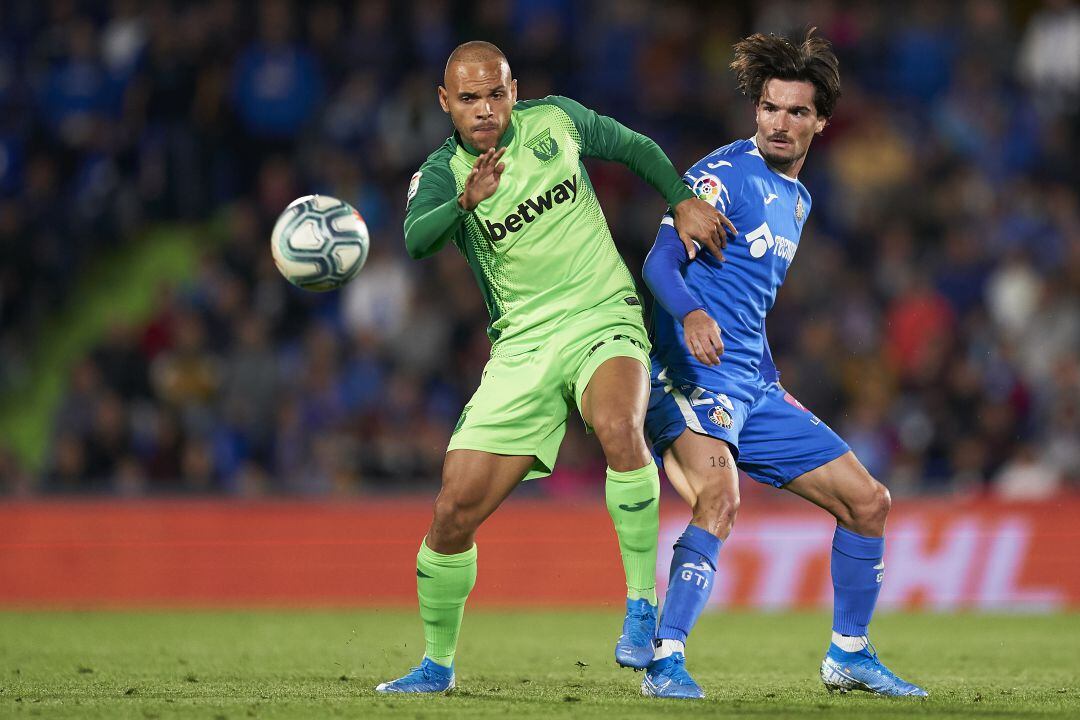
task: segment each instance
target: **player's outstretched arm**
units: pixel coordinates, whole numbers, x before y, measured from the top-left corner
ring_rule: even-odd
[[[719,364],[723,348],[720,328],[712,317],[708,315],[702,304],[687,287],[681,271],[691,260],[669,220],[665,219],[643,267],[643,278],[656,300],[666,311],[683,324],[684,337],[688,350],[701,362],[708,365]]]
[[[501,160],[506,151],[505,147],[496,151],[493,147],[480,155],[475,162],[472,169],[467,177],[464,189],[458,200],[463,209],[469,212],[473,211],[482,201],[490,197],[497,190],[505,165]]]
[[[457,232],[467,214],[458,202],[455,183],[449,169],[435,158],[425,163],[413,177],[408,190],[404,231],[407,251],[412,258],[419,259],[432,255],[443,247]]]
[[[500,161],[505,149],[496,151],[492,149],[482,154],[476,161],[466,181],[464,190],[460,195],[455,193],[455,184],[448,171],[433,163],[426,163],[414,177],[410,186],[404,230],[407,250],[412,258],[417,259],[430,256],[442,248],[456,233],[467,214],[496,191],[505,165]]]
[[[695,197],[684,201],[673,207],[674,226],[690,260],[695,259],[699,244],[703,246],[722,262],[726,261],[721,250],[727,246],[727,235],[736,235],[737,231],[729,219],[704,200]],[[712,232],[718,221],[719,225],[718,232]]]
[[[687,187],[662,149],[651,139],[628,128],[612,118],[601,115],[568,98],[553,95],[540,101],[555,105],[568,114],[580,134],[582,144],[581,155],[622,163],[657,190],[674,210],[675,227],[691,257],[696,253],[695,242],[723,260],[721,249],[726,246],[727,234],[735,231],[729,221],[709,204],[695,197]]]

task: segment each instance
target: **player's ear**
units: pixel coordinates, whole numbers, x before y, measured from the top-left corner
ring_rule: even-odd
[[[824,117],[820,117],[816,122],[815,129],[815,134],[822,134],[824,129],[828,123],[828,118]]]
[[[516,104],[518,95],[517,83],[517,79],[512,79],[510,85],[510,94],[511,104]]]
[[[444,112],[449,114],[450,110],[448,102],[448,94],[446,88],[442,86],[438,86],[437,91],[438,99],[441,107]]]

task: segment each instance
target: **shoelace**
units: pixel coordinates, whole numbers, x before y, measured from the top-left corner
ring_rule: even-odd
[[[687,684],[688,681],[693,682],[685,668],[686,661],[685,656],[672,656],[671,655],[672,663],[667,672],[668,675],[681,684]]]

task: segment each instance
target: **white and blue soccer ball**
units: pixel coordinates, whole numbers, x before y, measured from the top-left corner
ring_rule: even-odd
[[[305,290],[322,292],[337,289],[354,278],[362,268],[367,258],[369,247],[368,229],[361,215],[347,203],[336,198],[323,195],[309,195],[297,199],[288,206],[275,223],[271,238],[271,250],[276,267],[290,283]]]

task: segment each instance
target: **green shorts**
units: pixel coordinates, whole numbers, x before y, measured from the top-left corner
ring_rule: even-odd
[[[648,352],[649,344],[639,308],[630,306],[613,306],[582,313],[581,318],[561,326],[537,348],[507,356],[493,356],[485,366],[480,386],[462,412],[447,449],[470,449],[505,455],[535,456],[536,460],[524,480],[550,475],[553,470],[570,411],[575,407],[580,408],[582,395],[596,369],[609,358],[625,356],[639,359],[648,374],[650,365]]]

